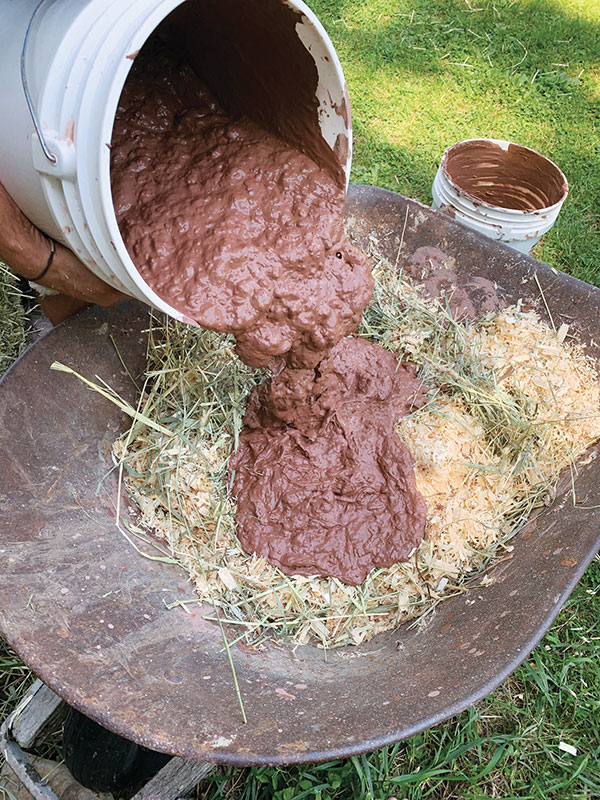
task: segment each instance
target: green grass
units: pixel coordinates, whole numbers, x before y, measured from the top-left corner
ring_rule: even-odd
[[[600,672],[597,659],[600,640],[599,616],[600,580],[600,561],[596,559],[564,607],[550,632],[527,660],[498,690],[480,703],[451,720],[403,742],[365,756],[316,766],[281,769],[258,768],[214,776],[204,783],[197,797],[207,800],[230,796],[242,800],[298,800],[303,797],[315,800],[340,800],[396,798],[446,800],[479,800],[485,798],[532,800],[563,800],[600,797]],[[558,749],[561,740],[578,748],[575,758]]]
[[[444,148],[458,141],[481,136],[509,139],[536,149],[557,162],[569,180],[571,191],[555,227],[541,242],[535,256],[594,284],[600,280],[600,53],[600,2],[596,0],[334,0],[316,0],[312,4],[334,41],[347,77],[353,110],[355,146],[352,180],[373,183],[430,203],[432,183]]]
[[[572,190],[555,226],[536,249],[535,256],[582,279],[600,285],[600,0],[314,0],[311,4],[334,40],[347,76],[354,114],[355,150],[352,180],[383,186],[429,203],[431,185],[444,148],[462,139],[483,136],[506,138],[533,147],[557,162],[568,178]],[[441,800],[496,798],[522,800],[591,800],[600,796],[600,561],[593,562],[546,637],[521,668],[484,701],[454,719],[399,744],[361,757],[306,767],[221,771],[212,775],[195,794],[197,798],[248,800],[383,800],[388,797]],[[0,651],[0,717],[17,700],[30,680],[27,670],[5,649]],[[578,748],[577,757],[558,750],[560,740]],[[0,331],[5,320],[0,302]]]

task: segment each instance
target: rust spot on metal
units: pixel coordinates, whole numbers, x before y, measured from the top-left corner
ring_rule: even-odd
[[[564,558],[560,563],[561,566],[566,567],[574,567],[576,566],[578,562],[574,559],[570,558]]]
[[[303,753],[308,749],[306,742],[302,741],[292,741],[281,744],[276,748],[279,754]]]
[[[282,687],[279,687],[275,689],[275,693],[280,697],[290,700],[295,700],[297,696],[292,694]]]

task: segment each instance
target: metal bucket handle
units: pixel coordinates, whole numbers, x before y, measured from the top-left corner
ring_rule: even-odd
[[[46,0],[40,0],[33,12],[26,30],[21,53],[20,66],[21,78],[23,89],[34,127],[44,154],[48,160],[54,164],[58,163],[56,155],[52,153],[47,144],[30,94],[29,89],[26,71],[26,56],[29,37],[32,25],[39,10]]]

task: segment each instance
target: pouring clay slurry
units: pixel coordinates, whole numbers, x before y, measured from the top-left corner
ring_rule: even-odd
[[[316,370],[284,370],[279,376],[255,389],[250,399],[238,450],[230,459],[230,474],[234,474],[234,489],[237,496],[237,534],[246,552],[256,552],[288,574],[332,576],[350,584],[361,584],[373,567],[385,567],[407,559],[424,536],[426,505],[416,488],[413,458],[393,428],[399,418],[425,402],[426,394],[412,367],[400,363],[395,355],[368,341],[347,337],[332,349]]]
[[[237,530],[243,547],[264,556],[287,572],[333,576],[350,583],[360,583],[371,569],[405,559],[423,537],[426,505],[416,490],[412,457],[393,431],[397,418],[425,400],[422,388],[413,371],[377,345],[345,338],[356,329],[374,287],[369,263],[345,237],[343,225],[345,190],[341,167],[331,149],[326,158],[311,138],[277,137],[239,111],[247,106],[243,96],[232,100],[218,82],[212,84],[222,97],[216,98],[177,49],[177,17],[138,54],[120,101],[111,145],[113,198],[122,236],[142,276],[159,296],[204,327],[235,334],[239,356],[251,366],[270,366],[276,377],[253,395],[237,453],[232,460],[233,493],[238,497]],[[262,473],[264,465],[279,466]]]
[[[159,297],[141,277],[123,242],[116,219],[111,189],[111,140],[119,98],[136,56],[157,29],[175,28],[177,50],[185,52],[192,65],[236,117],[243,114],[270,132],[346,178],[350,171],[352,143],[349,103],[342,71],[335,49],[315,14],[300,0],[263,0],[259,3],[245,3],[238,0],[110,0],[54,0],[42,3],[37,0],[0,0],[0,102],[12,112],[0,119],[0,181],[27,218],[50,237],[68,246],[93,274],[111,286],[178,320],[182,313]],[[23,90],[26,79],[31,105]],[[234,108],[235,101],[246,104]]]
[[[291,366],[316,366],[325,351],[355,329],[373,290],[370,268],[363,256],[345,239],[343,225],[344,187],[339,173],[332,174],[303,153],[270,134],[245,116],[234,119],[221,107],[185,61],[180,61],[160,42],[150,42],[137,58],[121,98],[112,141],[112,180],[115,209],[124,240],[142,276],[158,295],[202,326],[235,334],[239,356],[253,366],[267,366],[273,357],[284,355]]]

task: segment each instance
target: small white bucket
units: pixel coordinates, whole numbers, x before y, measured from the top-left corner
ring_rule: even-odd
[[[433,186],[433,207],[454,218],[458,222],[491,238],[499,240],[523,253],[529,253],[554,223],[568,194],[568,182],[557,165],[532,149],[508,141],[489,139],[472,139],[457,143],[444,152]]]
[[[35,225],[73,250],[92,271],[109,284],[180,320],[183,315],[161,299],[140,276],[122,240],[113,206],[110,176],[110,146],[113,124],[121,92],[134,58],[153,32],[175,8],[201,0],[0,0],[0,181]],[[323,139],[338,156],[345,173],[349,176],[352,148],[350,110],[342,69],[332,43],[315,15],[301,0],[280,0],[280,4],[298,12],[294,32],[316,65],[318,123]],[[24,66],[35,117],[48,149],[56,161],[49,160],[38,137],[24,91],[20,63],[28,29]],[[289,89],[273,106],[276,126],[279,107],[287,108],[295,95]],[[256,15],[267,15],[266,6],[256,3]],[[253,13],[252,6],[244,5],[244,14]],[[270,0],[271,13],[278,0]]]

